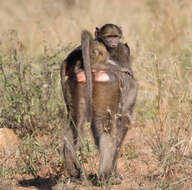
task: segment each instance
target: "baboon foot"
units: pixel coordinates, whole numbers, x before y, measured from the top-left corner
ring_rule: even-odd
[[[67,158],[66,155],[64,156],[65,162],[65,166],[68,176],[74,178],[78,179],[81,178],[81,172],[82,174],[80,167],[78,166],[79,164],[75,161],[77,160],[72,159],[73,157],[72,158],[70,154],[66,154],[69,156]],[[66,150],[65,153],[67,152]]]
[[[111,176],[107,178],[105,177],[99,177],[95,174],[91,174],[88,176],[88,180],[91,181],[92,184],[96,186],[104,186],[108,184],[114,185],[118,185],[121,184],[121,183],[123,179],[124,178],[120,175],[116,176],[116,175]]]
[[[95,186],[100,186],[100,182],[98,177],[97,174],[89,174],[88,176],[88,180]]]
[[[77,157],[75,153],[75,151],[72,145],[68,139],[66,138],[64,138],[64,145],[63,149],[64,157],[64,162],[66,170],[69,176],[69,177],[73,177],[79,179],[77,178],[81,178],[81,173],[82,173],[80,164]]]
[[[75,179],[81,179],[81,171],[75,168],[67,168],[67,172],[70,178]]]
[[[113,185],[117,185],[121,184],[122,180],[119,176],[117,176],[119,177],[113,176],[109,178],[108,183]]]
[[[108,184],[114,185],[118,185],[121,184],[121,180],[122,181],[119,176],[113,175],[111,176],[107,177],[109,178],[104,177],[106,178],[100,177],[100,182],[102,186]]]
[[[122,180],[120,181],[124,180],[124,178],[117,170],[115,173],[115,178],[119,178],[119,180]]]
[[[68,183],[72,183],[81,184],[83,180],[80,176],[80,178],[72,177],[68,177]]]

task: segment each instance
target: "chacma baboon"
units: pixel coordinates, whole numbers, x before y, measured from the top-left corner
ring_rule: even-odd
[[[111,183],[115,184],[119,184],[121,179],[116,170],[117,164],[117,158],[120,146],[127,132],[128,123],[124,123],[124,115],[128,115],[132,113],[132,109],[134,105],[136,97],[137,87],[136,83],[133,77],[129,61],[130,52],[129,48],[126,44],[120,43],[122,32],[118,26],[112,24],[108,24],[96,30],[96,38],[94,41],[89,32],[86,31],[82,32],[82,41],[80,46],[71,52],[61,66],[61,79],[62,89],[67,108],[70,123],[65,132],[64,143],[64,148],[63,148],[66,167],[69,175],[77,178],[81,177],[82,172],[82,168],[76,156],[76,152],[80,147],[80,138],[83,137],[83,128],[89,118],[91,122],[91,127],[96,145],[97,145],[101,156],[99,170],[99,176],[102,182],[111,180]],[[87,118],[87,112],[92,112]]]

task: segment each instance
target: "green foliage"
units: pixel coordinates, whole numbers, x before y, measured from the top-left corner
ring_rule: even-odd
[[[180,60],[182,65],[182,68],[186,71],[190,71],[190,73],[192,69],[191,60],[191,48],[183,48],[185,49],[181,50]]]
[[[125,156],[126,160],[129,160],[138,158],[138,154],[134,145],[130,144],[126,143],[128,144],[125,144],[123,152],[124,156]]]
[[[46,167],[51,168],[53,167],[56,172],[57,168],[61,168],[63,164],[62,159],[59,154],[61,148],[59,144],[60,142],[56,140],[55,141],[54,143],[50,141],[50,142],[39,141],[32,136],[30,135],[26,135],[20,147],[20,153],[21,161],[22,162],[18,163],[19,167],[19,171],[22,175],[27,174],[31,174],[35,177],[37,177],[42,168]]]
[[[22,140],[20,147],[20,152],[19,159],[16,158],[17,165],[10,166],[6,166],[2,159],[2,164],[0,167],[0,176],[11,179],[17,174],[23,175],[26,174],[31,174],[36,177],[38,176],[43,167],[54,168],[53,173],[63,166],[63,162],[60,154],[62,143],[60,139],[65,122],[65,115],[64,104],[59,80],[60,76],[59,71],[61,62],[64,60],[65,52],[71,47],[63,47],[59,46],[55,49],[50,49],[43,43],[44,51],[40,57],[34,57],[28,54],[21,41],[18,39],[16,31],[13,30],[6,33],[0,44],[0,69],[0,126],[13,129]],[[41,142],[36,138],[50,134],[49,142]]]
[[[80,151],[76,153],[78,154],[77,155],[79,159],[82,164],[84,163],[88,163],[88,162],[91,158],[91,154],[92,154],[94,149],[94,145],[87,139],[81,139],[82,147]]]
[[[154,119],[156,117],[157,109],[157,101],[155,100],[151,102],[149,101],[147,102],[146,100],[142,100],[144,101],[139,102],[139,105],[137,105],[137,112],[139,116],[139,118],[142,122],[143,121],[151,119]]]
[[[48,53],[49,49],[45,46],[44,54],[37,58],[32,57],[26,53],[25,48],[17,37],[16,31],[11,31],[5,35],[8,39],[8,42],[4,48],[4,51],[0,51],[0,89],[1,87],[0,102],[1,106],[0,111],[0,126],[5,126],[14,129],[19,135],[23,136],[26,132],[33,133],[37,129],[41,127],[42,122],[54,122],[64,116],[64,110],[62,104],[62,94],[60,90],[59,73],[60,64],[64,57],[67,47],[60,47],[60,49],[53,50]],[[4,44],[2,44],[2,50]]]

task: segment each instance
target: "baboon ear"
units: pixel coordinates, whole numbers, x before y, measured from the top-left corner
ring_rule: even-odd
[[[98,38],[99,37],[100,29],[97,27],[96,26],[95,33],[95,37]]]

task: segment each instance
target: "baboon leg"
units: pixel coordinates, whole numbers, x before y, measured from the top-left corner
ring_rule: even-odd
[[[77,151],[81,151],[82,143],[83,143],[81,139],[83,135],[82,126],[86,125],[83,118],[78,118],[81,119],[77,121],[77,125],[73,122],[71,122],[70,127],[69,127],[67,132],[64,137],[64,146],[63,150],[65,163],[66,168],[69,175],[69,176],[77,178],[79,178],[81,177],[82,169],[81,165],[79,162],[77,155],[76,156]]]
[[[69,127],[68,130],[69,130],[66,135],[65,133],[64,140],[64,144],[63,148],[64,160],[65,161],[64,163],[67,170],[69,176],[72,177],[79,178],[81,173],[81,168],[78,160],[76,154],[73,142],[74,137],[73,136],[73,132],[71,127]]]
[[[118,154],[120,150],[121,146],[122,143],[126,135],[128,130],[128,126],[130,123],[129,116],[123,116],[125,117],[121,116],[123,117],[117,118],[116,138],[114,142],[117,143],[113,146],[115,146],[116,153],[115,155],[115,159],[113,165],[113,172],[114,178],[112,182],[113,184],[117,184],[122,183],[119,181],[123,180],[123,176],[118,172],[117,168]]]
[[[134,78],[127,78],[126,74],[122,74],[122,75],[125,85],[121,92],[121,99],[122,105],[120,112],[120,116],[118,119],[117,126],[118,124],[117,131],[117,142],[116,147],[117,145],[117,151],[119,152],[121,145],[127,133],[128,129],[129,126],[131,122],[131,118],[130,118],[135,104],[137,93],[137,84]],[[121,179],[122,181],[123,177],[118,173],[117,168],[117,161],[115,164],[115,171],[117,178]]]
[[[77,179],[80,175],[80,166],[75,153],[74,144],[74,139],[76,135],[75,132],[74,128],[73,123],[70,119],[74,117],[74,107],[72,103],[72,91],[70,87],[70,86],[74,88],[75,88],[76,84],[74,80],[68,80],[68,82],[65,81],[65,77],[66,61],[64,61],[61,66],[61,70],[60,72],[61,78],[61,82],[64,99],[67,107],[67,115],[69,120],[67,124],[68,125],[65,129],[64,133],[64,137],[63,154],[65,167],[69,175],[73,177],[77,177]]]
[[[75,142],[76,150],[80,150],[82,146],[83,143],[82,140],[84,136],[84,129],[87,122],[86,112],[87,110],[86,106],[85,93],[85,83],[79,83],[76,90],[75,96],[78,96],[75,99],[75,113],[74,122],[74,126],[76,130],[77,131],[76,136]]]
[[[128,125],[123,125],[121,121],[118,121],[117,136],[117,144],[116,145],[118,150],[119,150],[124,139],[127,133],[128,129]]]
[[[121,146],[122,143],[126,135],[128,130],[128,126],[127,125],[123,125],[124,121],[123,122],[119,122],[118,120],[117,135],[117,139],[116,144],[117,154],[119,153]],[[122,175],[118,172],[117,167],[117,163],[118,159],[116,159],[115,167],[114,168],[114,172],[117,179],[122,180],[123,180],[123,176],[120,176]],[[118,155],[117,156],[118,158]]]
[[[65,132],[64,143],[64,148],[63,150],[65,163],[67,171],[69,175],[69,176],[79,178],[81,177],[82,170],[80,169],[82,168],[77,157],[76,152],[81,149],[82,144],[81,139],[83,135],[83,129],[86,123],[86,117],[85,113],[86,113],[85,92],[85,84],[83,83],[77,83],[77,82],[70,79],[66,84],[69,93],[67,95],[67,101],[70,102],[69,107],[69,111],[68,109],[70,121],[69,126],[66,130]]]
[[[102,122],[95,121],[95,128],[100,130],[98,132],[97,130],[98,137],[97,135],[98,146],[100,154],[100,162],[98,174],[101,181],[101,183],[108,183],[115,184],[119,184],[121,183],[121,179],[120,178],[116,176],[116,165],[118,152],[117,145],[116,147],[117,142],[116,129],[117,131],[116,124],[116,116],[114,115],[107,119],[105,118]],[[107,122],[109,126],[106,126]],[[102,129],[100,128],[102,125]]]
[[[105,133],[105,132],[101,135],[100,139],[99,144],[100,157],[101,155],[100,161],[99,172],[98,172],[101,179],[104,180],[108,180],[108,179],[112,174],[114,170],[114,166],[116,157],[117,149],[116,151],[115,140],[109,133]]]
[[[107,183],[118,184],[121,182],[113,179],[114,175],[114,167],[116,162],[117,156],[117,135],[116,137],[117,131],[117,123],[116,114],[118,110],[119,98],[120,96],[119,81],[115,74],[109,74],[110,78],[109,82],[98,83],[94,83],[93,90],[93,116],[92,129],[94,137],[100,153],[101,158],[100,161],[100,165],[98,173],[102,183]],[[110,91],[110,96],[107,95]]]
[[[118,150],[116,146],[117,141],[116,134],[115,136],[117,128],[116,127],[116,117],[114,114],[110,119],[110,129],[112,129],[108,131],[104,131],[100,137],[99,142],[99,148],[101,159],[100,157],[100,161],[99,172],[98,173],[102,183],[104,182],[105,183],[118,184],[122,183],[117,179],[115,175],[116,166]]]
[[[124,139],[126,135],[128,130],[128,126],[129,126],[131,122],[131,118],[130,118],[135,104],[137,93],[137,84],[134,78],[126,78],[128,77],[124,74],[122,74],[122,75],[125,85],[121,92],[121,101],[122,103],[120,112],[120,116],[118,119],[117,141],[117,149],[119,150]]]

